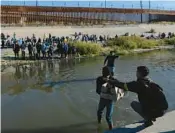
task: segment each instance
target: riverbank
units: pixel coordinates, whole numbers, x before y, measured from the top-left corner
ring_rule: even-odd
[[[65,27],[14,27],[6,27],[1,29],[4,34],[8,35],[13,36],[14,32],[16,33],[16,38],[21,38],[21,37],[25,38],[27,36],[31,37],[33,32],[38,39],[38,37],[43,38],[43,35],[46,34],[46,36],[50,33],[54,36],[66,36],[73,37],[72,34],[80,32],[84,34],[90,34],[88,35],[94,34],[98,36],[102,35],[113,37],[117,34],[118,36],[122,35],[126,33],[133,34],[137,35],[136,36],[122,37],[122,36],[118,38],[111,41],[107,41],[107,42],[109,46],[105,47],[101,47],[99,43],[95,43],[87,42],[89,43],[81,42],[73,42],[72,45],[76,46],[77,49],[79,49],[81,56],[77,56],[77,58],[88,57],[90,57],[102,55],[106,55],[110,52],[108,51],[114,50],[117,54],[121,55],[135,53],[140,53],[163,49],[170,49],[174,48],[175,40],[175,38],[167,39],[149,39],[138,37],[142,34],[144,34],[151,35],[144,32],[146,32],[152,29],[153,29],[157,32],[153,34],[156,35],[160,32],[163,32],[167,34],[169,32],[174,32],[175,30],[175,25],[150,24],[140,24],[136,25],[120,25],[122,26],[111,25],[104,27],[103,28],[99,26],[87,27],[81,28],[83,27],[73,27],[69,26]],[[8,65],[17,63],[21,64],[25,64],[29,62],[33,62],[34,61],[24,60],[14,60],[14,54],[12,49],[2,49],[1,52],[1,65]],[[26,57],[28,57],[28,52],[26,52]],[[60,57],[56,56],[56,60]]]
[[[112,131],[108,131],[104,133],[116,133],[114,132],[119,133],[137,133],[135,132],[140,133],[174,133],[175,131],[175,125],[174,121],[175,115],[175,111],[171,111],[173,112],[170,112],[164,115],[164,116],[157,119],[155,123],[154,121],[154,125],[147,128],[145,128],[143,127],[143,123],[136,123],[129,125],[128,125],[124,127],[113,129]]]
[[[13,49],[1,49],[1,66],[3,65],[5,66],[17,64],[27,64],[32,63],[37,61],[39,60],[15,60],[14,58],[14,54],[12,50]],[[148,52],[156,50],[163,50],[174,49],[175,47],[171,45],[166,45],[168,46],[157,46],[153,48],[147,49],[134,49],[128,52],[123,53],[125,52],[121,51],[119,54],[123,55],[126,54],[126,53],[129,54],[135,54],[139,53]],[[112,48],[110,47],[107,47],[103,48],[102,54],[101,52],[100,55],[100,56],[106,56],[108,52],[112,50]],[[77,56],[76,58],[85,58],[99,56],[99,55],[88,55],[84,56],[79,56],[79,57]],[[57,55],[54,59],[60,59]],[[26,56],[28,56],[28,53],[26,53]]]

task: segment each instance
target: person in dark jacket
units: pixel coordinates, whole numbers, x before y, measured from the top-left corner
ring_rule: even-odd
[[[100,95],[100,99],[98,107],[97,115],[98,119],[98,123],[101,124],[102,115],[103,111],[106,108],[107,109],[106,114],[106,120],[108,124],[109,128],[110,131],[113,127],[112,116],[114,104],[115,101],[114,100],[109,98],[110,97],[112,97],[110,96],[114,94],[111,94],[111,90],[109,89],[113,89],[115,87],[109,88],[107,89],[110,91],[105,92],[105,96],[106,95],[109,95],[109,97],[104,97],[100,94],[103,93],[104,93],[102,90],[102,86],[104,83],[108,83],[104,80],[102,79],[104,78],[113,79],[111,74],[107,66],[105,66],[104,68],[103,66],[102,75],[103,76],[98,77],[96,81],[96,93]]]
[[[20,47],[18,43],[15,43],[14,46],[13,51],[14,49],[15,56],[15,60],[17,56],[19,59],[19,55]]]
[[[32,59],[32,55],[33,47],[31,41],[28,45],[29,58]]]
[[[137,77],[137,81],[133,81],[125,83],[118,81],[117,79],[113,80],[108,80],[109,83],[116,86],[117,87],[136,93],[137,93],[139,102],[135,101],[134,100],[131,104],[131,106],[134,110],[135,111],[145,119],[145,127],[147,127],[153,125],[153,121],[155,121],[157,117],[159,117],[163,116],[164,112],[163,111],[159,111],[155,108],[157,103],[156,104],[153,99],[157,95],[152,93],[154,92],[151,90],[155,88],[149,88],[148,85],[153,82],[147,77],[149,73],[149,69],[145,66],[139,66],[138,68],[137,66],[137,71],[136,75]]]
[[[37,54],[37,59],[40,59],[41,47],[42,47],[41,42],[39,42],[36,44]]]
[[[115,67],[114,62],[115,64],[115,59],[119,57],[118,55],[114,55],[114,52],[112,51],[110,51],[110,55],[108,55],[104,61],[104,64],[105,66],[107,61],[107,66],[109,69],[112,75],[113,77],[114,75]]]
[[[2,46],[3,49],[5,45],[5,40],[3,39],[1,40]]]
[[[77,50],[75,46],[73,44],[72,49],[72,55],[74,58],[77,52]]]

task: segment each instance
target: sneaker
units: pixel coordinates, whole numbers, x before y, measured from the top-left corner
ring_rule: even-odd
[[[146,121],[145,120],[144,125],[145,128],[153,125],[153,122],[151,121]]]
[[[112,130],[113,128],[113,124],[109,124],[109,130]]]

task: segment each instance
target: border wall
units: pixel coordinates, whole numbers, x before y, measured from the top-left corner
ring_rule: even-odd
[[[72,24],[78,25],[83,24],[99,24],[110,23],[114,24],[118,22],[135,23],[145,23],[153,21],[175,21],[175,11],[162,10],[144,9],[134,9],[112,8],[98,8],[76,7],[54,7],[32,6],[1,6],[1,25],[33,25],[37,24],[38,25],[54,25],[63,24],[67,25]]]

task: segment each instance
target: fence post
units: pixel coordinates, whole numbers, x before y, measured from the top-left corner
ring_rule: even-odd
[[[141,24],[143,20],[143,18],[142,14],[143,10],[142,0],[140,0],[141,13]]]

